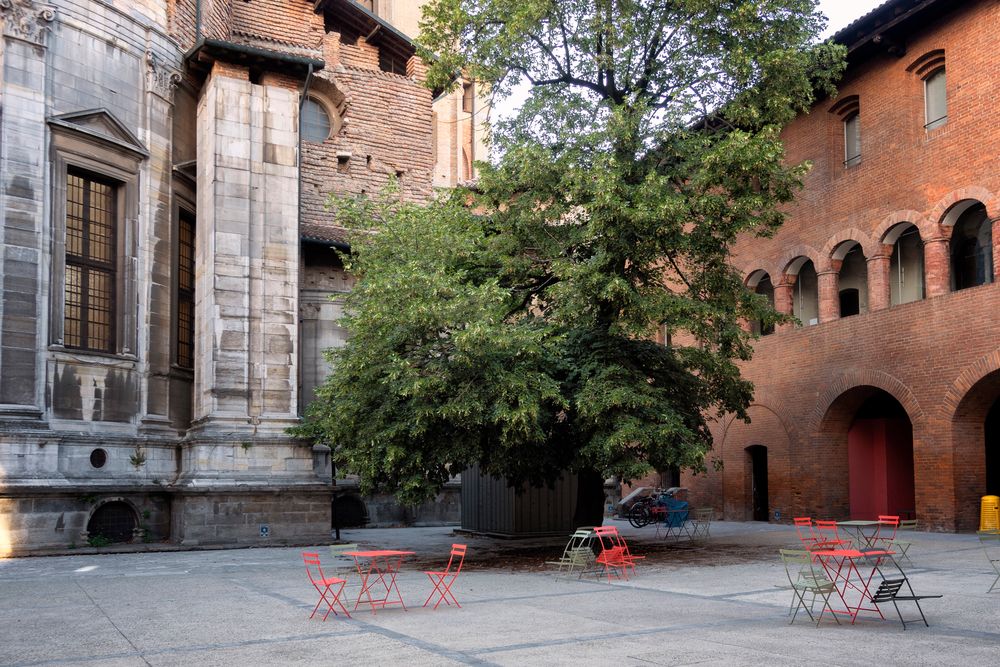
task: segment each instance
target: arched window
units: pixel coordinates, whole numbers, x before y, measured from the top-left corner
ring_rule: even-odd
[[[976,203],[963,212],[956,221],[951,239],[951,279],[953,291],[990,283],[994,281],[992,249],[992,226],[983,204]]]
[[[132,540],[137,523],[136,513],[127,503],[120,501],[113,501],[102,505],[95,510],[88,523],[87,530],[91,539],[102,538],[110,543],[117,543],[128,542]]]
[[[924,256],[923,243],[918,230],[914,225],[904,224],[893,230],[886,236],[886,242],[892,242],[893,248],[890,263],[890,300],[892,306],[924,299]]]
[[[303,140],[312,142],[321,143],[327,140],[331,135],[332,126],[330,116],[325,106],[311,97],[304,101],[301,112],[301,134]]]
[[[757,294],[764,296],[771,307],[774,308],[774,289],[769,275],[763,271],[756,271],[748,281],[748,286]],[[770,323],[765,324],[764,320],[757,320],[751,323],[753,333],[764,336],[774,333],[774,326]]]
[[[818,280],[813,261],[803,257],[793,262],[788,269],[788,273],[795,272],[796,277],[792,292],[792,308],[793,314],[799,321],[799,326],[810,326],[818,324],[819,319],[818,296]]]
[[[867,262],[860,245],[854,242],[842,257],[842,263],[839,275],[840,316],[845,317],[859,314],[867,311]]]

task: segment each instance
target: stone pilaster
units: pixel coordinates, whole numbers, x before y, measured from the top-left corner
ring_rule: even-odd
[[[199,432],[210,435],[283,437],[285,428],[297,422],[297,367],[298,253],[297,204],[298,200],[297,135],[298,103],[296,91],[276,86],[251,85],[245,69],[216,65],[204,86],[198,110],[198,228],[196,246],[196,361],[194,416]]]

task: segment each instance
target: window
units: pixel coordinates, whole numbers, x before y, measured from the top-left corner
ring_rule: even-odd
[[[67,175],[66,190],[66,231],[63,341],[66,347],[111,353],[115,351],[115,299],[117,266],[116,239],[116,185],[84,173],[71,170]]]
[[[384,48],[379,48],[379,66],[381,70],[390,73],[406,76],[407,72],[407,59],[399,55],[391,53]]]
[[[179,217],[177,304],[177,347],[176,360],[178,365],[185,368],[193,368],[194,345],[195,267],[195,216],[182,208]]]
[[[327,140],[331,134],[331,124],[330,117],[324,105],[312,98],[307,98],[303,104],[301,112],[301,134],[303,140],[312,142],[321,143]]]
[[[917,228],[912,225],[907,225],[893,243],[893,249],[890,261],[890,305],[897,305],[924,299],[924,247]]]
[[[924,80],[925,94],[925,108],[926,128],[931,129],[947,123],[947,106],[945,69],[942,67],[934,72]]]
[[[860,114],[856,112],[844,119],[845,153],[844,165],[849,166],[854,165],[860,162],[861,156],[860,125]]]
[[[982,203],[975,203],[962,212],[955,223],[951,239],[951,273],[952,287],[954,291],[991,283],[994,281],[992,249],[992,224]]]
[[[935,49],[925,53],[916,59],[907,67],[907,71],[913,73],[923,82],[925,98],[925,128],[929,130],[947,123],[947,109],[945,63],[945,51],[941,49]]]
[[[474,106],[474,86],[470,82],[463,85],[462,111],[468,113],[472,113]]]

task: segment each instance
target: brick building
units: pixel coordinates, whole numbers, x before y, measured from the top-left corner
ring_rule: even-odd
[[[383,17],[392,4],[326,0],[0,0],[0,529],[0,554],[84,546],[94,537],[199,545],[319,540],[329,536],[333,495],[329,451],[287,437],[325,371],[321,351],[344,340],[336,322],[342,305],[327,298],[351,287],[331,247],[343,244],[343,232],[322,206],[328,193],[355,194],[377,191],[395,177],[405,198],[419,200],[463,177],[449,167],[436,169],[434,106],[463,92],[433,100],[412,40]],[[429,521],[457,518],[457,496],[418,510]],[[370,503],[374,521],[397,521],[401,509],[376,499]]]
[[[849,67],[836,99],[822,100],[783,131],[789,162],[812,161],[813,168],[783,227],[770,239],[744,239],[734,248],[733,261],[752,288],[772,299],[777,309],[800,320],[763,333],[743,371],[756,387],[749,424],[729,419],[715,424],[713,458],[723,462],[723,470],[682,478],[694,505],[713,505],[731,520],[786,520],[803,514],[822,518],[873,517],[880,513],[908,515],[939,531],[976,529],[981,495],[1000,493],[1000,248],[1000,120],[994,101],[1000,88],[1000,58],[993,42],[1000,23],[1000,4],[994,0],[953,2],[890,0],[835,35],[849,50]]]

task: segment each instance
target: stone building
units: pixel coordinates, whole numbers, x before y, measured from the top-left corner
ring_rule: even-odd
[[[783,227],[771,238],[741,240],[732,256],[751,288],[773,300],[776,309],[799,320],[764,332],[743,372],[756,386],[750,424],[728,420],[715,424],[713,458],[722,460],[723,468],[703,476],[683,475],[694,505],[714,505],[727,519],[788,520],[794,516],[843,519],[889,513],[917,519],[922,526],[943,530],[969,530],[978,527],[980,496],[1000,493],[1000,241],[1000,117],[993,101],[1000,86],[1000,58],[994,44],[1000,21],[1000,4],[992,1],[936,1],[890,0],[834,35],[849,51],[849,67],[836,99],[822,100],[783,131],[789,162],[812,161],[813,167]]]
[[[325,373],[320,351],[344,340],[336,323],[341,306],[327,297],[351,289],[332,247],[344,247],[344,233],[322,206],[328,193],[357,194],[377,191],[395,177],[406,199],[429,198],[435,185],[458,181],[435,168],[434,96],[422,83],[424,69],[411,38],[377,13],[351,0],[0,0],[0,513],[0,555],[126,540],[168,541],[185,546],[322,540],[330,535],[333,485],[328,450],[286,436]],[[457,499],[427,508],[429,520],[456,519]]]

